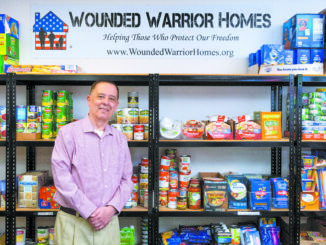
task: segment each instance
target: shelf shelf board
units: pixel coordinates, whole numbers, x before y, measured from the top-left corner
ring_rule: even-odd
[[[53,147],[54,145],[55,139],[40,139],[36,140],[22,140],[16,141],[16,145],[19,146],[29,146],[48,147]],[[129,140],[128,143],[129,147],[147,147],[148,145],[148,141],[146,140]],[[0,142],[0,147],[1,145],[1,140]],[[5,141],[4,142],[5,144]]]
[[[318,148],[325,148],[326,146],[326,140],[302,140],[301,145],[303,147]]]
[[[265,86],[280,85],[289,86],[289,75],[252,75],[244,74],[234,75],[230,75],[198,74],[160,74],[159,79],[159,84],[165,86]]]
[[[311,210],[302,210],[301,208],[300,214],[301,216],[316,217],[325,216],[326,214],[326,210],[317,209]]]
[[[179,147],[177,146],[184,147],[276,147],[289,146],[289,139],[287,138],[282,138],[284,139],[276,140],[160,140],[159,142],[159,146],[162,147]]]
[[[303,86],[319,86],[326,85],[326,75],[303,75],[302,78]]]
[[[43,216],[52,217],[57,215],[58,209],[48,209],[28,208],[16,208],[16,216],[34,216],[45,217]],[[120,214],[119,216],[122,217],[140,217],[148,214],[148,209],[140,206],[139,206],[128,209],[123,209]],[[4,210],[0,209],[0,214],[2,210],[4,213]]]
[[[80,86],[90,86],[94,82],[100,80],[106,80],[115,82],[119,86],[149,86],[149,74],[92,74],[86,73],[64,74],[42,74],[20,73],[16,73],[16,85],[25,85],[29,84],[38,85],[49,85]]]
[[[219,211],[215,212],[211,211],[204,211],[204,209],[195,210],[189,209],[183,210],[164,208],[166,207],[160,207],[159,210],[159,216],[164,217],[172,217],[176,216],[181,217],[190,217],[195,216],[199,217],[208,216],[214,216],[233,217],[238,216],[236,217],[261,216],[266,216],[270,217],[281,216],[286,216],[290,213],[288,209],[272,209],[269,211],[265,211],[244,209],[242,210],[230,209],[226,211]]]

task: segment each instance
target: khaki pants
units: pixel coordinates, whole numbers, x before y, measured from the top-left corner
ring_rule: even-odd
[[[60,210],[57,214],[55,225],[54,240],[54,245],[120,245],[120,230],[118,217],[116,216],[113,217],[111,222],[103,229],[99,231],[95,231],[92,227],[88,222],[88,221],[79,216],[74,216],[66,213]]]

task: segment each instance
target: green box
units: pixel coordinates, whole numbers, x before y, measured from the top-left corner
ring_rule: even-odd
[[[0,55],[6,55],[16,59],[19,60],[19,39],[17,39],[13,37],[8,34],[0,34]]]
[[[18,59],[15,59],[11,57],[9,57],[5,55],[0,55],[0,73],[4,73],[5,71],[4,66],[7,65],[19,65]]]

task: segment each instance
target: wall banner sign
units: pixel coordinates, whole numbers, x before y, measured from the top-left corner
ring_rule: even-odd
[[[38,5],[31,6],[32,53],[34,58],[52,57],[57,58],[129,58],[208,58],[221,59],[238,57],[249,54],[248,50],[242,51],[242,49],[254,36],[263,35],[269,32],[273,22],[272,15],[267,8],[255,11],[239,6],[230,9],[230,5],[206,5],[180,6],[116,5],[94,5],[88,4],[70,5]]]

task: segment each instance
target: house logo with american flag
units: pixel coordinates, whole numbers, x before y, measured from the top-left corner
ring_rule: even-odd
[[[50,10],[46,15],[40,18],[40,13],[38,12],[35,13],[35,23],[33,26],[33,32],[35,32],[35,50],[66,50],[67,44],[67,39],[68,25],[63,21],[56,15]]]

